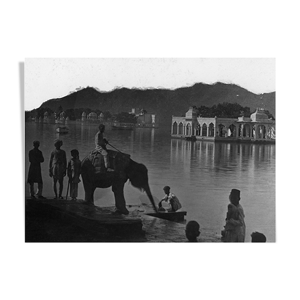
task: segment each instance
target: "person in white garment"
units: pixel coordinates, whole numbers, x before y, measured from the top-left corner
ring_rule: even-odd
[[[168,212],[175,212],[179,210],[182,206],[178,199],[174,194],[170,192],[170,188],[169,186],[165,186],[162,190],[166,193],[165,194],[164,198],[158,203],[159,211],[164,211],[164,209],[162,206],[162,202],[167,202],[169,206],[167,209]]]

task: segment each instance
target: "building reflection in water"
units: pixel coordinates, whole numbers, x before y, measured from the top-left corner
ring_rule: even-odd
[[[154,149],[154,141],[155,133],[155,129],[152,128],[151,131],[151,150],[153,153]]]
[[[180,139],[171,139],[170,160],[170,164],[180,164],[183,168],[185,175],[190,171],[192,173],[200,168],[205,171],[212,171],[216,173],[221,172],[234,172],[254,174],[254,169],[258,169],[263,167],[274,161],[275,157],[275,145],[254,144],[242,143],[232,143],[201,141],[193,142]]]
[[[150,155],[151,157],[155,150],[155,148],[159,147],[159,145],[155,144],[155,129],[153,128],[135,128],[135,129],[131,131],[131,137],[133,145],[138,145],[138,153],[142,154],[146,151],[147,155]],[[133,151],[137,150],[137,149],[132,148],[132,152]]]

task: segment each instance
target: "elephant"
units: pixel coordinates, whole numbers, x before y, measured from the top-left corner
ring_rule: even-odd
[[[87,204],[94,204],[94,192],[96,188],[106,188],[111,187],[115,197],[115,213],[127,215],[129,213],[126,207],[126,202],[124,196],[124,185],[129,178],[131,185],[143,191],[145,191],[156,213],[157,209],[148,182],[148,171],[145,165],[133,161],[128,154],[123,153],[119,151],[107,150],[109,159],[109,163],[113,170],[110,172],[105,170],[103,157],[99,152],[93,151],[84,158],[81,163],[81,175],[85,192],[85,200]]]

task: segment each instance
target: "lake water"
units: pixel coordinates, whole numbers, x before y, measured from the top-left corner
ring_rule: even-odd
[[[267,237],[268,242],[275,242],[275,145],[223,143],[217,143],[205,141],[192,142],[178,139],[172,139],[170,135],[170,128],[161,128],[153,129],[137,128],[133,130],[106,130],[105,135],[111,144],[121,151],[130,154],[133,160],[145,164],[148,169],[150,187],[153,195],[157,201],[163,197],[163,186],[170,185],[171,191],[179,198],[184,210],[188,211],[187,220],[197,220],[203,228],[209,228],[219,234],[224,225],[229,195],[231,188],[241,189],[241,201],[246,217],[246,241],[249,242],[251,232],[256,231],[263,232]],[[25,123],[25,181],[29,167],[28,152],[32,147],[33,140],[40,140],[40,149],[43,153],[45,161],[42,165],[42,173],[44,184],[43,196],[53,198],[52,181],[48,174],[48,167],[50,154],[53,149],[54,139],[59,138],[63,140],[63,148],[67,154],[67,159],[70,160],[70,149],[78,148],[82,160],[94,147],[94,137],[97,131],[97,125],[76,123],[68,124],[70,132],[64,135],[58,135],[55,131],[55,124],[31,123]],[[95,195],[95,204],[99,206],[114,206],[114,196],[110,188],[108,189],[97,189]],[[125,188],[125,196],[127,204],[139,204],[146,201],[145,196],[138,190],[126,183]],[[79,183],[79,198],[83,200],[84,196],[83,184]],[[28,184],[26,184],[25,195],[29,196]],[[67,181],[65,178],[64,197],[66,193]]]

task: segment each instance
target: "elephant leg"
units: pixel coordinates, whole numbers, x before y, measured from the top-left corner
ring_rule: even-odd
[[[112,190],[114,194],[115,198],[115,202],[116,212],[127,215],[129,214],[129,212],[126,207],[126,204],[124,194],[124,182],[120,183],[116,183],[112,185]]]
[[[94,187],[93,185],[91,192],[91,204],[94,204],[94,193],[96,189],[95,185]]]
[[[95,189],[94,185],[90,183],[84,182],[85,197],[85,201],[89,204],[94,204],[94,193]]]

